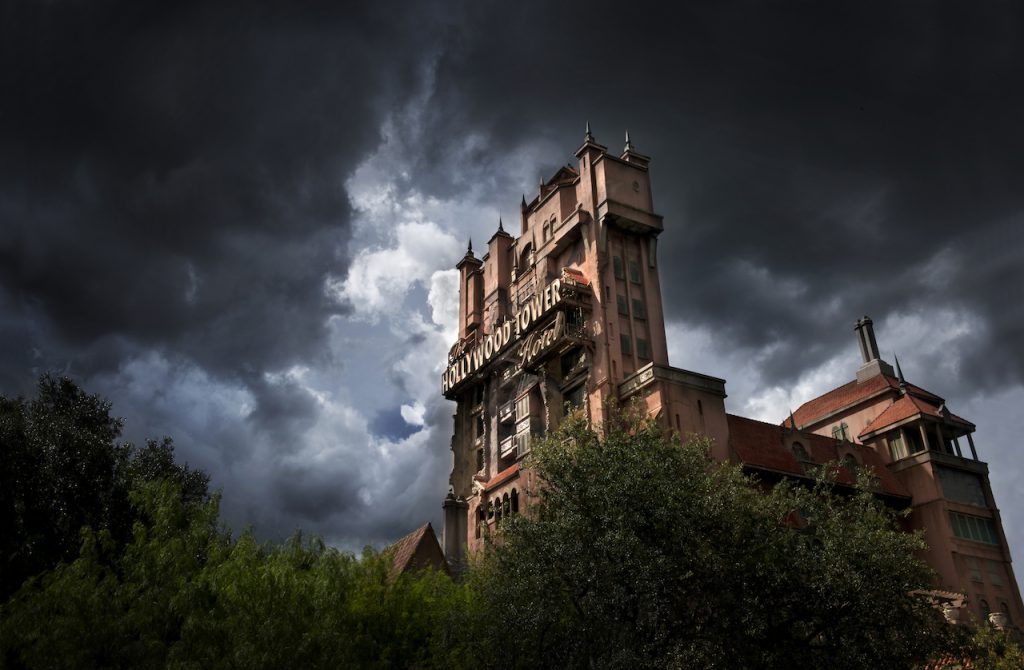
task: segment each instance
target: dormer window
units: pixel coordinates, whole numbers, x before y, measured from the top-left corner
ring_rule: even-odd
[[[833,439],[841,440],[846,442],[850,441],[850,434],[848,425],[845,421],[832,428],[832,435]]]

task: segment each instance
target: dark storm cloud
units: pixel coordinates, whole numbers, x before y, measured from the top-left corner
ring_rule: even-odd
[[[401,34],[404,26],[375,11],[267,8],[251,2],[235,7],[194,3],[15,3],[7,8],[3,21],[0,180],[0,282],[30,320],[47,319],[60,339],[77,349],[113,335],[186,353],[208,368],[231,374],[255,374],[307,355],[322,340],[325,316],[339,308],[326,302],[321,287],[327,271],[344,271],[349,209],[343,181],[361,157],[376,144],[381,109],[413,82],[417,63],[383,47]],[[4,378],[9,382],[24,372],[7,360]]]
[[[757,347],[784,337],[789,339],[766,370],[770,379],[790,382],[804,366],[821,363],[850,338],[847,326],[866,311],[878,317],[931,300],[948,300],[980,310],[991,334],[982,351],[1012,360],[1008,377],[1024,381],[1024,359],[1018,353],[1021,316],[996,304],[1002,286],[1024,286],[1024,246],[1002,247],[1001,273],[975,270],[989,264],[985,251],[1020,233],[1020,175],[1024,173],[1024,88],[1017,84],[1024,59],[1020,7],[1009,5],[826,3],[719,3],[670,7],[614,3],[539,7],[518,3],[514,7],[476,6],[466,28],[455,35],[438,69],[437,122],[451,129],[430,134],[441,139],[475,127],[491,134],[494,143],[472,168],[481,170],[530,136],[557,137],[559,146],[579,138],[583,120],[590,119],[600,141],[619,151],[627,125],[639,150],[651,153],[656,204],[669,226],[661,251],[663,284],[669,317],[708,327],[738,347]],[[938,255],[955,236],[963,265],[951,282],[960,287],[952,297],[914,281],[893,282]],[[750,267],[767,271],[757,289]],[[440,141],[429,161],[445,154]],[[501,31],[479,30],[482,25],[503,26]],[[449,173],[434,170],[431,179],[442,179]],[[495,194],[511,201],[517,193]]]
[[[397,354],[426,346],[423,336],[373,330],[373,389],[348,389],[352,396],[398,399],[393,407],[360,407],[345,430],[333,427],[320,398],[284,372],[293,365],[328,378],[349,363],[327,342],[326,319],[348,310],[324,296],[324,279],[345,276],[352,215],[344,181],[381,143],[385,120],[398,157],[375,167],[401,191],[462,204],[466,193],[514,220],[521,191],[569,161],[588,119],[601,142],[618,151],[627,126],[639,151],[650,154],[656,208],[667,218],[659,252],[668,317],[714,332],[719,347],[747,353],[774,343],[773,355],[759,363],[765,382],[783,384],[852,345],[852,320],[867,312],[877,319],[930,305],[977,315],[977,334],[965,345],[963,390],[1024,381],[1024,312],[1008,296],[1024,283],[1020,178],[1024,171],[1021,8],[1013,5],[822,3],[440,3],[435,6],[238,3],[7,3],[0,19],[0,392],[28,390],[36,373],[55,369],[96,381],[136,431],[172,434],[186,458],[211,472],[239,526],[250,520],[278,537],[305,523],[341,542],[389,542],[438,512],[450,459],[451,406],[434,398],[425,402],[426,426],[415,433],[396,408],[419,388]],[[344,451],[343,463],[297,464],[313,443]],[[334,325],[337,340],[367,336],[344,317]],[[525,169],[521,149],[560,148]],[[344,441],[379,438],[406,442],[388,450]],[[446,231],[463,233],[480,222],[439,221]],[[427,301],[422,287],[410,291],[407,304]]]

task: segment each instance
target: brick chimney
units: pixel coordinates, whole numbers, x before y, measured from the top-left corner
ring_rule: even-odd
[[[856,321],[855,328],[863,362],[857,373],[857,381],[862,382],[881,374],[894,375],[894,371],[891,365],[880,359],[878,347],[873,328],[873,323],[869,316],[864,316]]]

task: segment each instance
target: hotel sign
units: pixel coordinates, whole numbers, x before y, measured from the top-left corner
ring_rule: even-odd
[[[442,376],[442,392],[446,393],[482,367],[532,328],[535,323],[561,301],[561,279],[555,279],[520,308],[511,319],[497,326],[472,349],[451,363]],[[551,328],[538,336],[530,336],[520,350],[520,366],[532,361],[540,351],[557,338]],[[564,315],[560,314],[553,328],[559,328],[558,333],[564,332]]]

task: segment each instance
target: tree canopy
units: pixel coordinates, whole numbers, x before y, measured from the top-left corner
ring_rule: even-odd
[[[854,496],[834,495],[827,473],[814,488],[786,482],[767,488],[744,475],[737,466],[711,461],[708,440],[694,436],[683,443],[635,410],[618,414],[598,434],[578,414],[534,448],[530,461],[546,484],[535,491],[533,513],[505,521],[471,576],[479,600],[476,635],[485,665],[585,667],[693,667],[824,668],[909,667],[952,642],[941,614],[911,592],[930,587],[930,570],[912,554],[923,546],[922,536],[899,531],[893,513],[866,488]],[[500,649],[503,654],[483,654],[484,649]]]
[[[106,530],[116,539],[123,542],[130,535],[134,511],[128,500],[129,491],[137,482],[170,480],[178,484],[184,497],[197,501],[207,496],[208,475],[175,462],[171,439],[149,440],[141,450],[119,440],[124,421],[110,415],[111,403],[96,395],[90,395],[69,379],[44,375],[38,380],[36,397],[30,400],[0,396],[0,598],[6,599],[25,579],[54,567],[58,562],[72,560],[79,551],[81,529]]]

